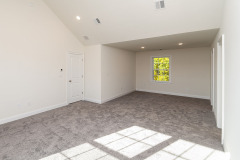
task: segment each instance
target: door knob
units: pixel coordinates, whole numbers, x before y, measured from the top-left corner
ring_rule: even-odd
[[[69,82],[72,82],[70,79]]]

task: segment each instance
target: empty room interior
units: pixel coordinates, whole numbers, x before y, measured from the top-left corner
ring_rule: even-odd
[[[240,154],[240,100],[240,61],[240,1],[235,0],[82,0],[0,0],[0,160],[240,160]]]

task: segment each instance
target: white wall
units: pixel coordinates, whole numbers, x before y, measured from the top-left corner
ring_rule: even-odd
[[[66,104],[66,54],[72,51],[79,52],[83,52],[83,46],[71,33],[48,7],[40,0],[0,0],[0,7],[0,68],[0,124],[21,116],[16,116],[18,115],[38,110],[42,110],[46,107],[54,107]],[[63,72],[59,71],[63,68]]]
[[[225,99],[224,107],[225,105],[224,126],[224,146],[225,150],[230,152],[231,156],[231,160],[239,160],[240,158],[239,145],[240,147],[240,126],[238,123],[240,120],[240,100],[239,102],[240,94],[240,71],[239,73],[240,65],[239,61],[240,57],[240,44],[239,46],[240,38],[240,1],[236,0],[225,0],[224,16],[222,26],[219,34],[216,38],[214,45],[216,51],[216,42],[223,33],[225,37],[225,78],[225,94],[224,101]]]
[[[85,100],[98,103],[101,103],[101,69],[102,71],[101,64],[101,45],[95,45],[91,46],[86,46],[85,49]]]
[[[128,51],[115,48],[106,46],[102,46],[102,68],[101,66],[102,72],[102,102],[104,102],[120,96],[126,94],[130,92],[135,91],[135,85],[136,69],[135,71],[136,63],[136,54],[133,52]]]
[[[154,51],[140,52],[136,53],[136,89],[142,91],[146,91],[167,94],[179,95],[193,97],[209,99],[210,97],[210,73],[211,69],[210,62],[210,48],[191,48],[187,49],[167,50],[158,51]],[[152,56],[171,56],[171,82],[169,83],[152,82],[151,75],[152,77],[152,71],[151,60]]]

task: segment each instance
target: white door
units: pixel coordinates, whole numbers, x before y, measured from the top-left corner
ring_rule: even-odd
[[[67,80],[68,88],[67,92],[68,98],[68,103],[71,103],[83,100],[84,84],[83,74],[84,72],[83,63],[84,63],[83,59],[83,55],[71,54],[69,54],[68,57],[67,67],[68,69],[68,76]]]

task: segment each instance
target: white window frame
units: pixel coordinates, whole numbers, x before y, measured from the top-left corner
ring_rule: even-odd
[[[171,65],[172,61],[171,56],[152,56],[151,59],[151,64],[150,62],[151,66],[151,81],[154,83],[171,83],[171,78],[172,80],[171,73]],[[154,62],[153,59],[156,58],[169,58],[169,81],[158,81],[154,80],[154,65],[153,67]]]

